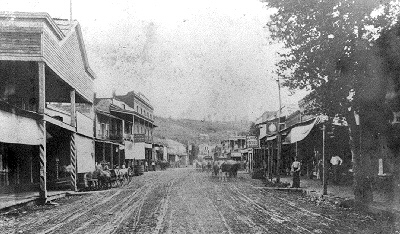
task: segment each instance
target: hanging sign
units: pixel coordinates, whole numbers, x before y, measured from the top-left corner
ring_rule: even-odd
[[[258,148],[259,146],[259,141],[257,136],[253,136],[250,135],[246,136],[247,149],[248,148]]]
[[[145,142],[145,134],[134,134],[134,142],[136,143],[141,142]]]

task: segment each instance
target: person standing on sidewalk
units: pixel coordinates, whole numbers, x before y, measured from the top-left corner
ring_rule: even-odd
[[[293,179],[292,188],[299,188],[300,186],[300,176],[301,164],[297,159],[297,157],[295,157],[293,162],[291,166],[291,171],[293,175]]]
[[[155,161],[153,159],[151,166],[152,164],[152,168],[154,172],[156,169]]]
[[[323,177],[323,161],[321,158],[318,162],[317,167],[317,179],[318,179],[322,181]]]
[[[334,184],[338,184],[339,178],[339,168],[343,162],[343,160],[337,155],[336,155],[331,158],[330,163],[332,164],[333,174],[333,182]]]

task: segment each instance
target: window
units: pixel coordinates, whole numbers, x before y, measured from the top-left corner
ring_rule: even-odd
[[[105,134],[106,128],[105,124],[103,123],[101,123],[100,136],[102,137],[106,136],[103,134]]]

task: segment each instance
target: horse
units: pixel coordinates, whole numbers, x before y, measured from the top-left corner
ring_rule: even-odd
[[[89,190],[96,189],[100,188],[99,187],[99,184],[98,179],[96,173],[92,172],[87,172],[85,175],[85,179],[89,188]]]
[[[95,170],[93,173],[93,174],[97,179],[98,177],[99,187],[101,188],[105,188],[107,189],[112,187],[111,173],[109,169],[108,171],[107,165],[103,170],[103,167],[101,165],[97,165]]]
[[[196,160],[195,164],[196,162],[196,168],[198,171],[202,170],[202,162],[200,162]]]
[[[220,169],[221,175],[220,179],[223,180],[227,180],[228,177],[233,178],[231,177],[236,178],[237,176],[237,171],[239,170],[240,166],[240,164],[232,160],[228,160],[221,164]]]
[[[220,174],[221,166],[219,162],[218,161],[214,161],[212,168],[213,169],[212,172],[212,176],[218,176]]]
[[[208,172],[212,170],[212,163],[213,162],[209,161],[207,163],[207,170]]]
[[[124,168],[124,167],[121,169],[115,169],[117,179],[121,185],[126,181],[128,181],[129,184],[129,172],[128,168]]]

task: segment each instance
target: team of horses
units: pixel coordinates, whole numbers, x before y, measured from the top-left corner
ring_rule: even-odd
[[[240,168],[240,163],[237,162],[232,160],[227,160],[225,161],[206,161],[198,162],[200,161],[195,161],[195,166],[198,171],[206,172],[211,173],[212,177],[217,177],[221,180],[226,180],[229,178],[235,178],[237,177],[237,173]]]
[[[125,184],[129,184],[134,176],[133,169],[132,167],[126,168],[125,167],[119,168],[109,169],[107,166],[97,165],[94,171],[86,173],[85,180],[87,181],[88,189],[108,189],[114,186],[121,186]]]

